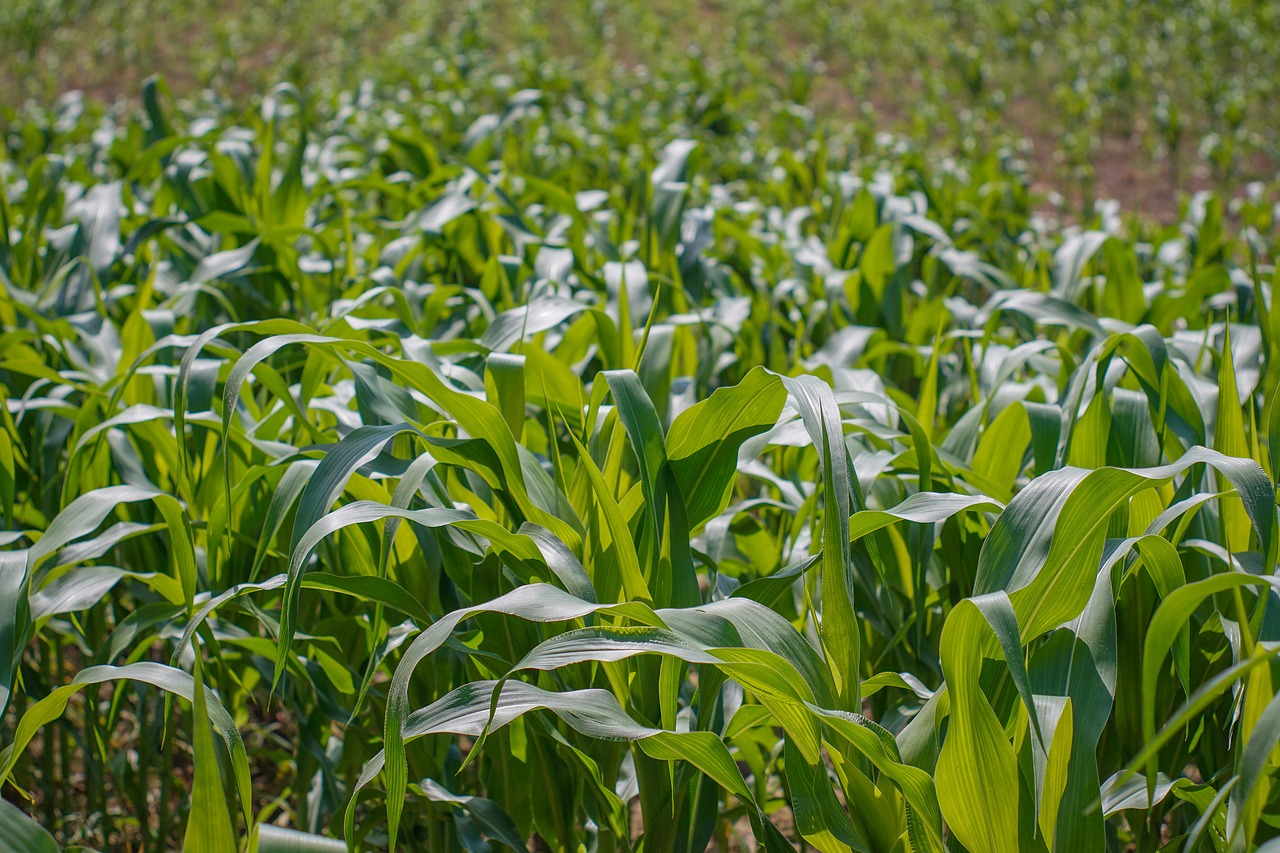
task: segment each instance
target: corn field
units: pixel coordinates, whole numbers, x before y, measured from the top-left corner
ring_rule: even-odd
[[[756,123],[678,111],[688,89],[592,100],[570,87],[527,88],[443,69],[436,96],[395,97],[372,85],[321,99],[285,83],[242,110],[183,102],[152,78],[129,113],[101,115],[68,100],[49,120],[10,123],[0,179],[0,850],[23,851],[555,850],[588,853],[805,849],[870,852],[1280,851],[1280,603],[1276,484],[1280,453],[1280,322],[1275,261],[1280,236],[1267,195],[1196,194],[1168,227],[1125,218],[1107,204],[1073,225],[1039,215],[1024,166],[1007,149],[956,162],[899,141],[830,136],[785,147],[813,127],[783,105]]]

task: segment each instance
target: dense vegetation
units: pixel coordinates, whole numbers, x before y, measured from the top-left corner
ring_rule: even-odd
[[[677,0],[185,0],[8,0],[0,10],[0,113],[30,98],[47,105],[73,87],[87,92],[91,102],[136,96],[144,77],[161,72],[178,95],[201,98],[200,113],[244,105],[282,80],[309,92],[335,87],[353,90],[369,80],[389,89],[407,87],[413,99],[434,100],[446,92],[460,97],[469,115],[498,107],[474,102],[495,76],[508,75],[517,87],[572,93],[587,102],[633,92],[660,104],[656,145],[675,137],[665,124],[686,121],[725,139],[757,131],[772,110],[815,121],[821,134],[856,135],[863,151],[885,131],[905,135],[935,156],[977,161],[1000,149],[1030,162],[1036,188],[1074,216],[1087,215],[1094,199],[1113,199],[1168,224],[1180,217],[1176,192],[1216,188],[1237,196],[1250,181],[1275,182],[1280,121],[1280,5],[1270,2],[1154,0],[1121,3],[1093,0]],[[808,129],[771,140],[793,150],[814,134]]]
[[[326,59],[330,77],[244,99],[148,80],[135,102],[108,109],[95,95],[9,108],[0,170],[0,711],[0,849],[247,850],[403,849],[645,851],[814,847],[823,851],[1275,851],[1280,833],[1276,475],[1280,459],[1280,312],[1273,289],[1279,240],[1270,186],[1228,196],[1248,157],[1265,157],[1271,79],[1227,72],[1235,58],[1266,59],[1276,7],[1167,9],[1165,37],[1201,50],[1207,89],[1174,84],[1175,60],[1121,38],[1147,26],[1143,12],[1008,1],[941,4],[909,31],[925,46],[967,14],[1010,15],[1004,30],[965,25],[952,53],[920,64],[916,134],[879,134],[878,117],[821,105],[818,90],[858,71],[815,72],[848,39],[889,56],[871,7],[844,16],[820,3],[782,2],[767,18],[799,30],[740,26],[716,51],[641,71],[600,56],[553,61],[545,38],[499,61],[512,29],[549,26],[522,4],[466,6],[416,58],[406,35],[376,58]],[[1176,109],[1237,152],[1167,225],[1082,195],[1071,226],[1045,215],[1005,112],[1022,56],[1048,35],[1085,77],[1077,168],[1089,170],[1109,117]],[[663,6],[565,4],[570,32],[662,59],[684,51]],[[25,37],[30,85],[70,78],[42,53],[121,4],[17,3],[6,10],[5,38]],[[416,5],[355,4],[348,40]],[[1117,55],[1129,59],[1129,91],[1105,81]],[[707,9],[699,33],[749,2]],[[1238,95],[1239,121],[1217,110]]]

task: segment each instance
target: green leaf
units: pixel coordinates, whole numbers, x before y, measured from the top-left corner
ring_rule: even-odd
[[[202,678],[202,663],[197,649],[193,707],[193,743],[195,763],[191,795],[191,805],[184,837],[183,850],[189,853],[233,853],[237,850],[230,814],[224,794],[215,751]]]
[[[1092,471],[1066,468],[1035,479],[1008,504],[983,544],[975,586],[976,594],[1005,589],[1009,594],[1026,640],[1078,616],[1089,597],[1110,514],[1143,489],[1161,486],[1198,463],[1216,468],[1235,485],[1268,559],[1274,560],[1276,537],[1275,489],[1255,461],[1226,457],[1205,448],[1193,448],[1171,465],[1142,469],[1103,468]]]
[[[939,756],[935,775],[941,812],[954,835],[973,853],[1029,849],[1025,832],[1020,832],[1021,817],[1030,810],[1024,798],[1016,754],[987,698],[982,694],[979,679],[982,662],[988,652],[995,654],[993,628],[1006,629],[1013,614],[1009,600],[1000,592],[985,601],[966,600],[953,609],[945,623],[940,646],[943,671],[952,708],[950,725]],[[1011,649],[1005,652],[1010,668],[1023,662],[1020,645],[1013,655]],[[1008,630],[998,630],[1002,645],[1008,646]]]
[[[0,799],[0,850],[4,853],[57,853],[60,849],[52,835],[38,825],[17,806],[5,800]]]
[[[753,368],[738,385],[716,390],[705,400],[695,404],[680,414],[672,424],[666,442],[669,461],[687,510],[689,529],[696,530],[724,510],[729,501],[738,466],[738,451],[746,440],[769,429],[777,422],[786,399],[786,390],[778,378],[761,368]]]
[[[849,522],[853,482],[850,463],[843,439],[843,428],[839,410],[830,388],[814,377],[802,376],[794,379],[782,378],[792,403],[800,414],[811,441],[818,452],[826,504],[823,513],[823,553],[821,573],[823,602],[821,636],[843,709],[852,710],[860,707],[858,689],[861,678],[861,657],[860,628],[854,607],[854,590],[850,549]]]
[[[1244,424],[1241,403],[1238,394],[1229,329],[1225,334],[1221,360],[1218,373],[1218,403],[1214,429],[1213,448],[1226,456],[1248,459],[1251,455]],[[1249,517],[1239,499],[1232,496],[1223,498],[1221,514],[1225,539],[1224,546],[1232,550],[1243,550],[1248,547],[1250,530]],[[1220,475],[1219,489],[1225,489],[1227,485],[1226,478]]]
[[[345,853],[347,845],[339,840],[260,823],[256,829],[255,841],[257,853]]]

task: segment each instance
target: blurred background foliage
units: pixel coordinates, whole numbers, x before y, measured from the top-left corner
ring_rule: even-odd
[[[794,146],[799,139],[845,134],[868,139],[893,131],[935,156],[969,158],[1003,148],[1027,163],[1035,190],[1072,215],[1100,197],[1167,223],[1179,217],[1179,198],[1206,188],[1237,196],[1253,181],[1274,181],[1280,113],[1276,97],[1280,65],[1280,4],[1235,0],[1131,2],[1044,0],[699,0],[695,4],[670,0],[402,0],[215,2],[211,0],[12,0],[0,7],[0,101],[6,126],[13,129],[69,91],[81,92],[95,107],[137,100],[144,78],[159,72],[179,98],[235,109],[282,80],[314,92],[371,83],[430,100],[450,76],[468,83],[465,108],[481,112],[504,100],[503,87],[534,87],[568,96],[631,90],[665,116],[681,116],[712,134],[762,132],[779,145]],[[779,112],[796,120],[769,120]]]

